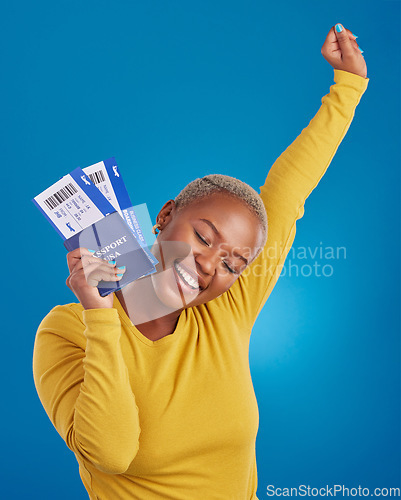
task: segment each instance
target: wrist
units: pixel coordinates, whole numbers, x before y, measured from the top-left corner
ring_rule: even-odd
[[[348,71],[338,69],[334,69],[334,80],[336,84],[344,84],[357,90],[363,92],[365,91],[367,87],[369,82],[369,78],[364,77]]]
[[[83,319],[85,324],[92,323],[90,324],[99,323],[106,326],[109,323],[114,323],[117,319],[119,322],[119,317],[117,309],[112,307],[110,308],[106,308],[101,308],[85,309],[83,312]]]
[[[103,309],[109,309],[113,308],[113,305],[112,294],[110,298],[109,296],[102,298],[99,294],[99,297],[94,297],[86,298],[80,301],[84,309],[84,310]]]

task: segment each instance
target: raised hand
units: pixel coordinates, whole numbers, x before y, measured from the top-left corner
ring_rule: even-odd
[[[346,29],[340,24],[335,24],[330,30],[322,47],[321,52],[323,56],[333,68],[353,73],[365,78],[367,77],[367,68],[366,63],[361,51],[358,46],[356,39],[357,37],[350,31]]]

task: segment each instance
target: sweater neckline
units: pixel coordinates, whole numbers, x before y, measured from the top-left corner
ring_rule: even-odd
[[[149,339],[139,331],[137,327],[134,325],[129,317],[126,313],[118,298],[114,294],[114,301],[113,306],[118,312],[119,316],[122,321],[135,336],[143,343],[151,347],[156,347],[167,344],[171,343],[177,339],[181,334],[183,329],[183,325],[185,324],[189,314],[189,310],[185,309],[181,312],[176,326],[173,333],[154,341]]]

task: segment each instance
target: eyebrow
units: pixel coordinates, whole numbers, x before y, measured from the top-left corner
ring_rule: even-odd
[[[210,220],[201,218],[199,220],[204,222],[209,225],[215,234],[220,237],[221,236],[219,232],[212,222]],[[244,261],[247,266],[248,264],[248,260],[244,257],[236,252],[234,252],[233,255],[238,258],[239,258]]]

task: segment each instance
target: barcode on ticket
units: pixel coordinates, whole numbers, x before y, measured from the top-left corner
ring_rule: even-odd
[[[55,208],[72,196],[77,193],[77,190],[73,184],[70,183],[65,186],[43,201],[48,207],[51,210]]]
[[[104,171],[100,170],[92,173],[87,173],[88,177],[89,177],[93,184],[97,185],[98,184],[105,181],[105,177],[103,172]]]

